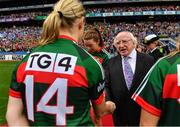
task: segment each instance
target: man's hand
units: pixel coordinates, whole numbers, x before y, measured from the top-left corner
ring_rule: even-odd
[[[111,113],[112,114],[116,108],[116,106],[114,102],[110,101],[106,101],[105,103],[106,105],[107,113]]]

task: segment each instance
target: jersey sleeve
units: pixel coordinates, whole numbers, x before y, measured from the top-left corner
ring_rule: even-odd
[[[138,103],[142,108],[154,115],[159,116],[160,116],[161,112],[162,93],[163,82],[164,78],[162,74],[162,70],[163,71],[160,66],[163,66],[158,63],[154,65],[147,74],[139,87],[135,92],[132,97],[132,99]]]
[[[27,60],[28,56],[27,54],[23,59],[24,60],[22,60],[18,63],[17,64],[13,72],[11,77],[11,81],[9,91],[9,95],[16,98],[21,98],[20,87],[20,86],[23,81],[24,72],[25,68],[26,62],[23,62]]]
[[[16,75],[17,71],[17,69],[15,69],[12,74],[12,77],[9,90],[9,95],[16,98],[21,98],[20,87],[18,86],[20,86],[18,82],[17,81]]]
[[[90,84],[89,90],[90,98],[93,104],[94,103],[96,105],[101,104],[105,96],[104,95],[104,89],[105,85],[104,76],[104,72],[101,65],[96,61],[96,65],[95,63],[93,71],[91,70],[93,74],[91,75],[90,80],[89,79],[91,86]]]
[[[104,81],[104,80],[98,83],[93,85],[89,90],[90,96],[92,103],[96,105],[101,104],[104,98],[105,98],[104,91],[104,83],[105,85]]]
[[[89,95],[91,100],[93,104],[98,105],[96,104],[101,104],[104,98],[104,87],[105,83],[104,78],[104,72],[102,66],[99,62],[94,59],[93,56],[92,57],[89,53],[89,58],[85,61],[86,71],[86,73],[88,81],[88,85]]]

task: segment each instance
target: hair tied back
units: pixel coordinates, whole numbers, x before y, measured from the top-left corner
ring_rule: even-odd
[[[60,11],[58,11],[58,13],[61,19],[63,17],[63,13]]]

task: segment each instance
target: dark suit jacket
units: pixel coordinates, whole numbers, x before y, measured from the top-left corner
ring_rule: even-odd
[[[132,84],[132,86],[130,90],[126,87],[126,85],[123,72],[122,64],[122,60],[120,55],[117,56],[110,59],[105,69],[105,77],[106,82],[105,87],[107,93],[106,100],[110,100],[116,103],[116,110],[114,111],[113,118],[115,126],[123,126],[127,125],[132,126],[137,126],[139,125],[140,113],[140,106],[134,102],[131,98],[132,95],[140,84],[143,79],[148,71],[154,63],[154,61],[152,57],[146,54],[141,53],[137,52],[137,56],[136,63],[134,78]]]

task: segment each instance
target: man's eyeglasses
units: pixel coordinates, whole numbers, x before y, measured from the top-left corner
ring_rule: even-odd
[[[127,40],[120,40],[116,41],[116,44],[121,44],[121,43],[126,45],[126,43],[127,45],[130,40],[131,42],[131,39]]]

